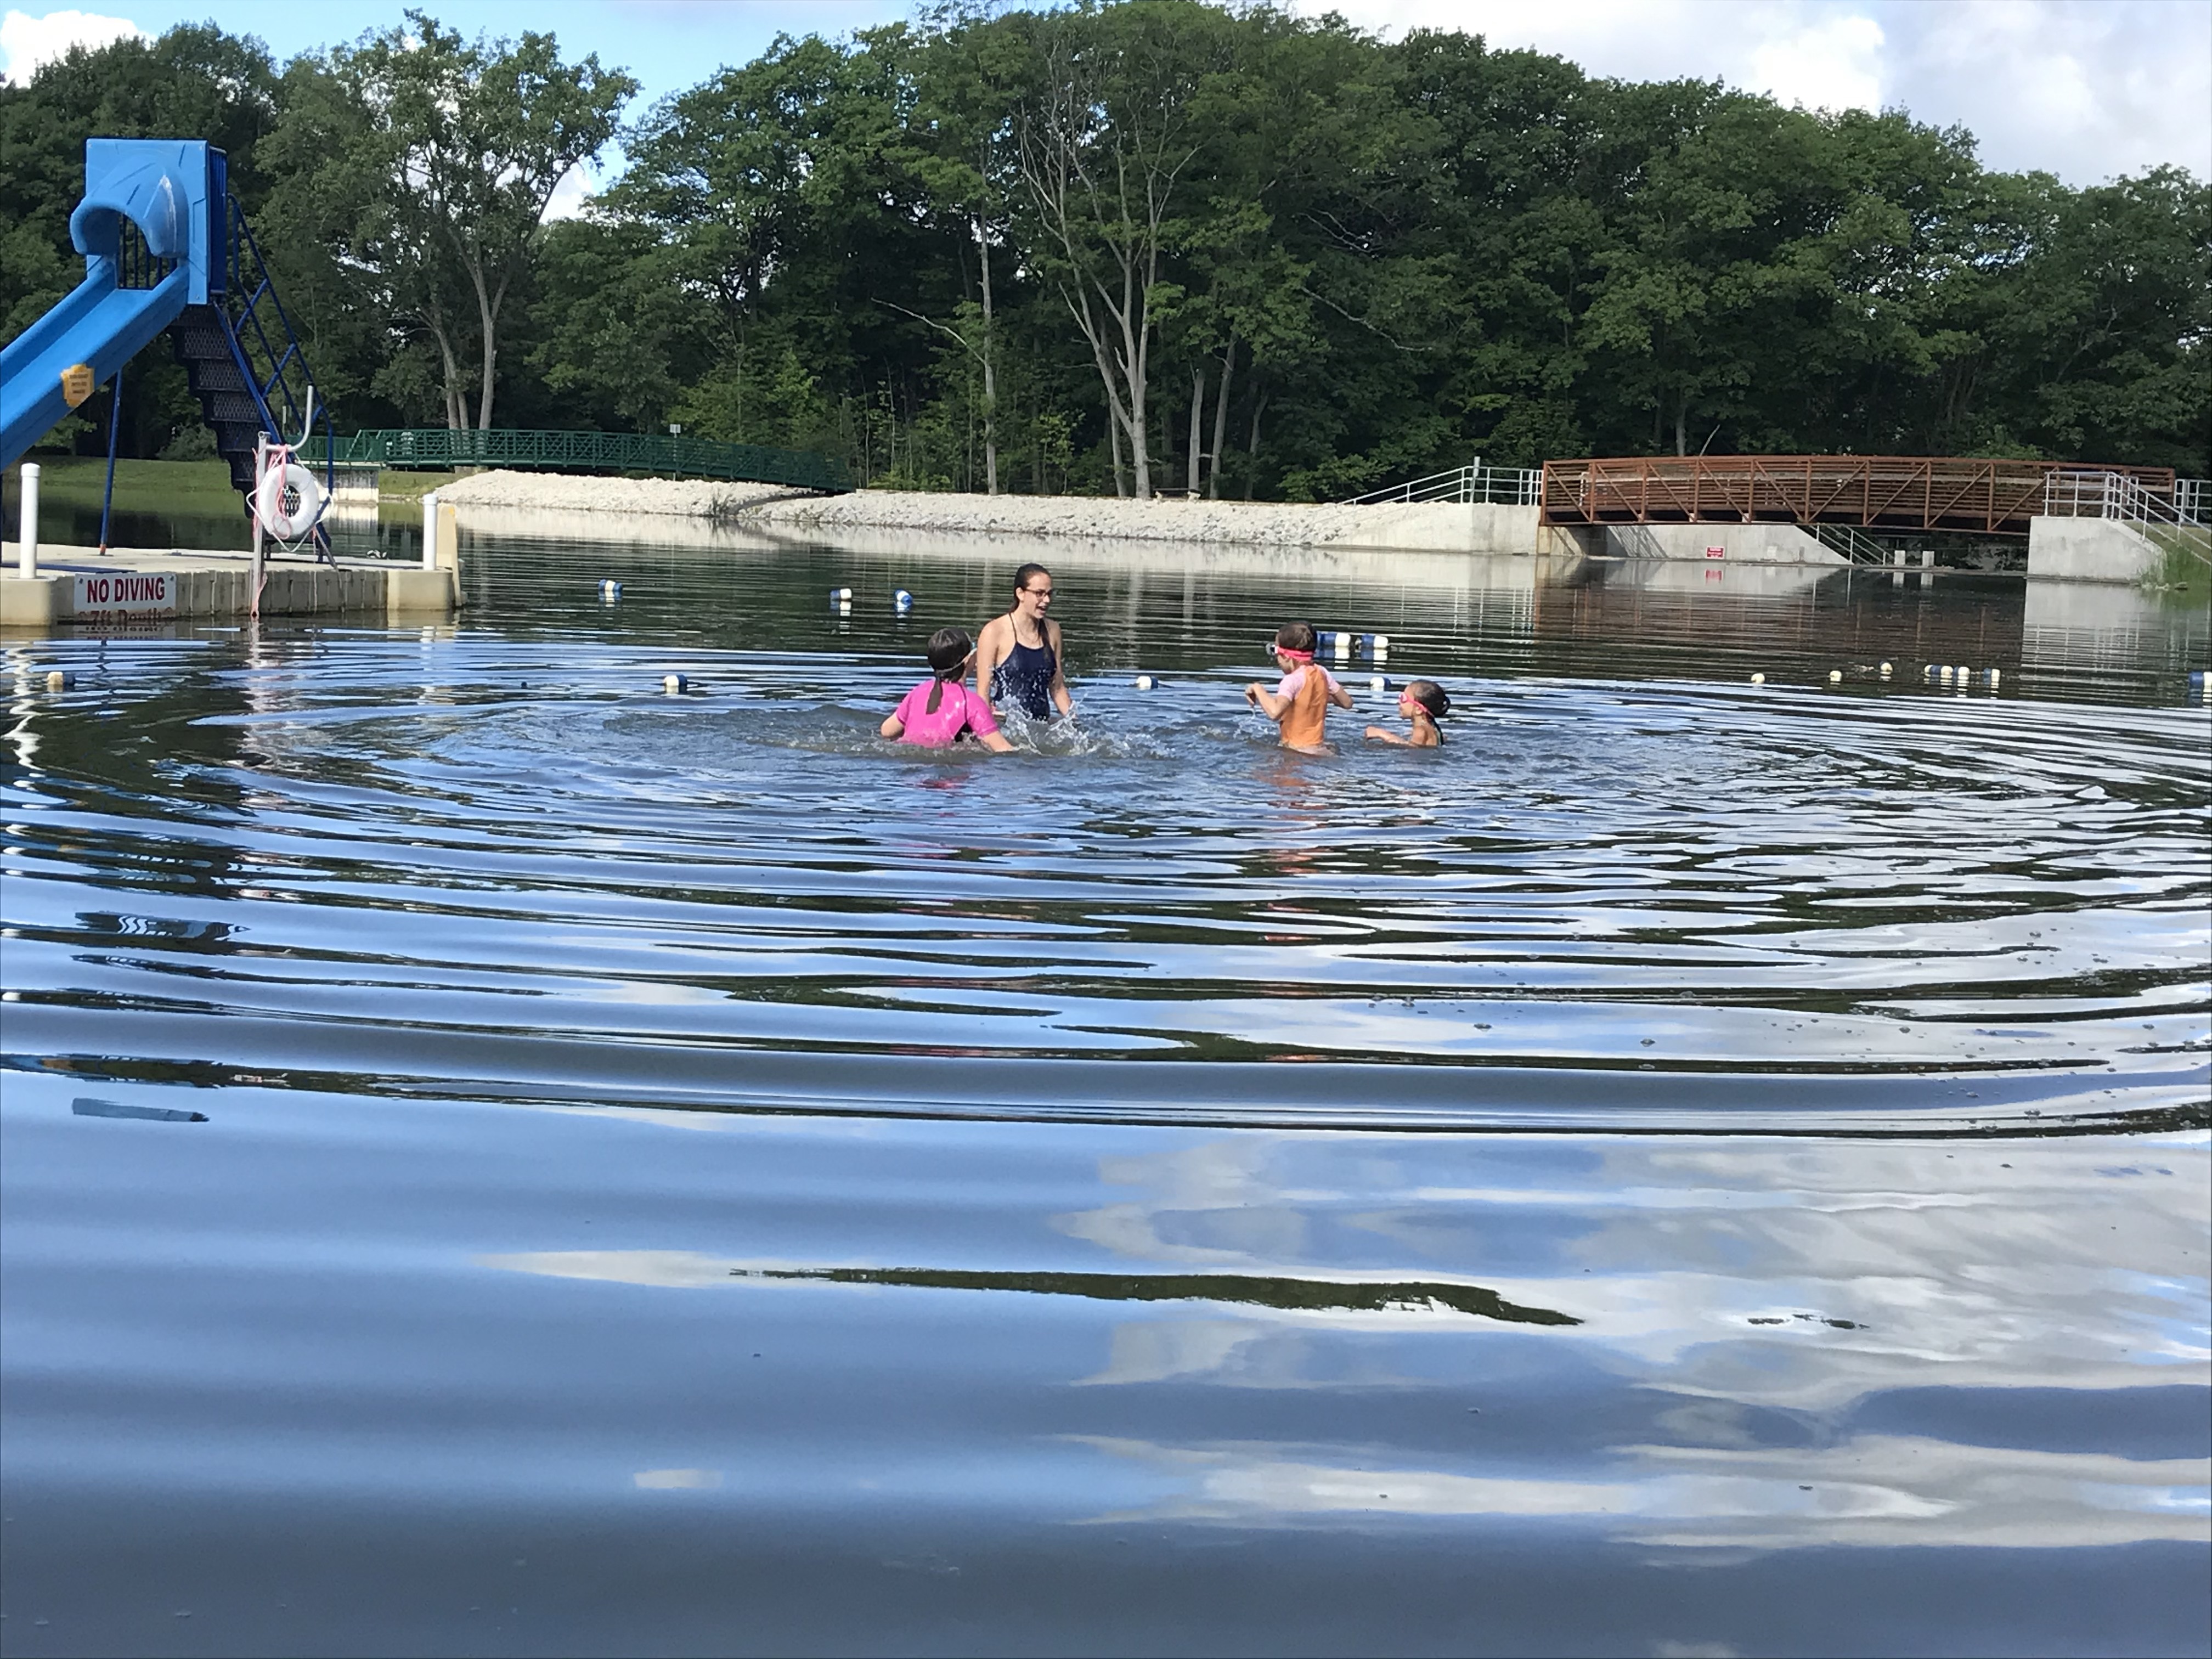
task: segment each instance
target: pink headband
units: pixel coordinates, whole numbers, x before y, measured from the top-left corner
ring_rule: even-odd
[[[1278,645],[1274,648],[1279,654],[1300,661],[1312,661],[1315,653],[1311,651],[1293,649]]]

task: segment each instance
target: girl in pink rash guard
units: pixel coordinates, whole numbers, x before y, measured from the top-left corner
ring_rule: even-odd
[[[1013,747],[1000,732],[988,702],[963,683],[975,651],[969,635],[958,629],[944,629],[933,635],[927,654],[933,677],[912,688],[879,728],[881,736],[890,740],[933,748],[951,746],[963,737],[972,737],[994,752],[1008,752]]]

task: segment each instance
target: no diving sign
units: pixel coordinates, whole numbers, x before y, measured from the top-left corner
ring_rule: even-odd
[[[80,617],[94,616],[166,617],[176,614],[176,575],[173,573],[160,574],[118,573],[112,574],[82,574],[76,576],[74,614]]]

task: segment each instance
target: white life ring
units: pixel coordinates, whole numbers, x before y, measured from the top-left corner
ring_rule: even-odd
[[[325,503],[324,491],[312,472],[301,464],[290,463],[266,471],[257,491],[255,508],[264,529],[283,540],[297,540],[318,523]],[[289,514],[284,509],[287,491],[298,495],[298,507]]]

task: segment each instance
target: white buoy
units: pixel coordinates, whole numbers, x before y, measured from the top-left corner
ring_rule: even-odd
[[[70,676],[64,672],[58,669],[49,671],[46,678],[47,689],[51,690],[59,690],[66,688],[70,681]]]
[[[1950,665],[1941,665],[1939,671],[1939,678],[1942,682],[1948,684],[1953,682],[1954,676],[1954,669]]]
[[[1970,682],[1972,678],[1972,670],[1966,665],[1960,665],[1956,667],[1955,672],[1957,680],[1962,685]]]
[[[619,581],[612,579],[601,580],[599,585],[599,596],[603,601],[611,602],[620,599],[623,586]]]
[[[1841,682],[1844,677],[1841,670],[1832,670],[1827,676],[1830,684],[1838,684]]]
[[[830,590],[830,599],[836,603],[848,603],[854,599],[853,590],[848,587],[836,587]]]
[[[1353,637],[1349,633],[1339,631],[1332,635],[1334,654],[1340,660],[1348,659],[1352,653]]]
[[[896,611],[902,614],[910,611],[914,603],[912,595],[908,590],[899,589],[894,592],[894,605]]]
[[[1750,678],[1750,683],[1753,684],[1763,684],[1765,681],[1765,675],[1762,672],[1754,672]]]
[[[1371,637],[1371,659],[1379,664],[1387,659],[1389,646],[1389,635],[1377,634]]]
[[[1157,683],[1153,676],[1148,675],[1139,675],[1134,681],[1135,689],[1141,690],[1150,690],[1155,689]]]
[[[1999,684],[2001,677],[2000,671],[1995,668],[1986,671],[1985,684],[1992,689]]]
[[[670,673],[664,676],[663,684],[664,692],[672,695],[681,695],[688,690],[688,682],[685,676],[679,673]]]
[[[1887,660],[1880,664],[1879,672],[1881,677],[1887,678],[1892,674],[1892,664]]]
[[[1936,668],[1934,664],[1923,665],[1923,680],[1932,681],[1935,678],[1936,673]]]
[[[1370,678],[1370,692],[1378,695],[1384,693],[1389,688],[1389,682],[1386,677],[1376,675]]]

